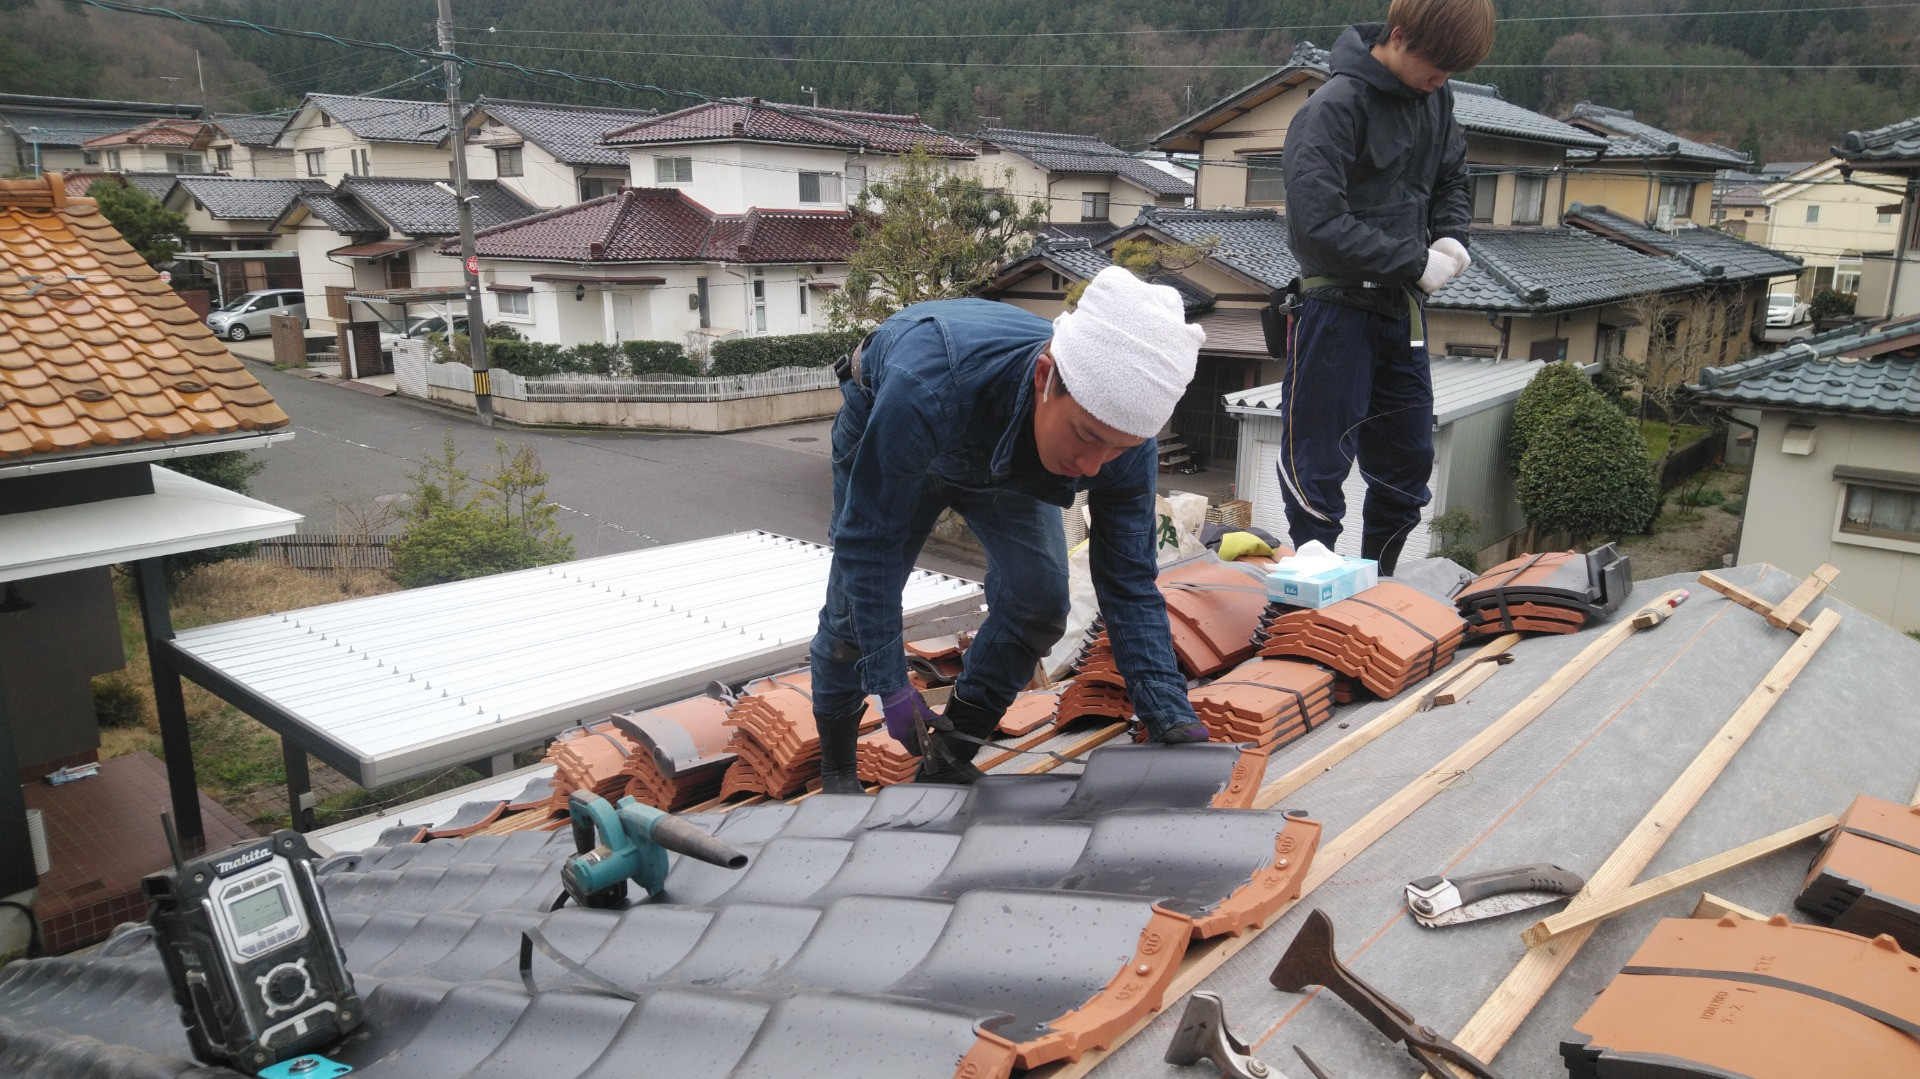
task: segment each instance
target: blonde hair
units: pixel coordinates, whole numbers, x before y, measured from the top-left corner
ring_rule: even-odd
[[[1392,0],[1387,18],[1387,34],[1399,28],[1405,47],[1426,61],[1448,72],[1464,71],[1481,63],[1490,51],[1494,40],[1495,16],[1491,0]]]

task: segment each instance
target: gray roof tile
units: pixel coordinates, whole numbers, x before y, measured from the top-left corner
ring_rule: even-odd
[[[459,231],[457,209],[453,196],[435,186],[431,180],[362,176],[349,176],[343,180],[338,192],[359,201],[365,209],[380,218],[396,232],[418,236],[452,235]],[[483,230],[541,212],[497,181],[481,180],[470,183],[470,190],[479,198],[473,203],[475,228]]]
[[[359,138],[372,141],[438,144],[445,138],[447,129],[447,105],[443,102],[434,102],[311,93],[305,98],[305,103],[321,109]]]
[[[656,110],[558,104],[482,97],[476,107],[543,149],[563,163],[576,165],[627,166],[629,154],[624,150],[606,146],[599,141],[605,132],[629,127],[657,114]]]
[[[176,179],[175,174],[160,172],[129,172],[120,174],[128,185],[157,200],[164,200],[172,188]]]
[[[1834,153],[1849,162],[1920,162],[1920,115],[1867,131],[1850,131],[1843,138],[1840,145],[1833,147]]]
[[[1707,279],[1729,281],[1759,279],[1798,274],[1803,266],[1802,260],[1715,229],[1699,227],[1680,228],[1669,234],[1601,207],[1574,203],[1565,216],[1566,222],[1652,253],[1676,257]]]
[[[1631,110],[1617,110],[1581,101],[1566,118],[1570,124],[1605,135],[1609,143],[1603,156],[1607,159],[1657,158],[1692,162],[1721,168],[1753,166],[1753,160],[1748,154],[1719,145],[1685,138],[1636,119]],[[1569,160],[1591,161],[1602,155],[1578,151],[1568,153]]]
[[[1047,171],[1115,175],[1155,195],[1172,196],[1192,196],[1194,188],[1191,183],[1168,174],[1114,146],[1093,136],[999,128],[984,128],[979,135],[984,142],[1025,157]]]
[[[1846,327],[1795,342],[1786,348],[1731,365],[1702,370],[1699,383],[1688,388],[1704,401],[1720,403],[1852,413],[1871,416],[1920,419],[1920,315],[1866,327]]]
[[[250,146],[272,146],[291,117],[284,114],[263,114],[214,117],[215,122],[237,143]]]
[[[168,117],[175,114],[160,112],[142,114],[126,112],[98,113],[71,112],[12,107],[0,108],[0,128],[10,128],[9,133],[30,145],[35,144],[52,147],[76,147],[93,138],[126,130],[148,119]]]
[[[366,212],[354,199],[328,191],[302,192],[297,197],[298,203],[337,232],[344,234],[386,233],[387,228],[379,219]]]
[[[261,179],[208,175],[183,174],[174,178],[175,186],[185,191],[206,208],[208,213],[218,219],[254,220],[271,221],[277,219],[294,199],[303,193],[328,191],[325,181],[306,179]]]

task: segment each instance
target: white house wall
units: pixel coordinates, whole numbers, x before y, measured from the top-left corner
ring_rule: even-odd
[[[324,178],[333,184],[352,173],[354,149],[368,152],[371,175],[386,177],[408,177],[446,180],[451,174],[451,155],[444,147],[421,143],[372,142],[359,139],[342,123],[323,124],[320,109],[308,107],[299,111],[280,138],[279,145],[293,151],[290,164],[296,177],[309,178],[306,151],[321,150],[326,153]]]
[[[800,312],[802,285],[811,280],[838,282],[844,278],[845,264],[787,265],[758,268],[766,284],[767,330],[753,330],[750,284],[755,268],[712,264],[636,264],[584,267],[559,262],[483,261],[482,272],[488,286],[529,287],[529,317],[500,314],[501,292],[485,293],[486,319],[510,325],[530,340],[565,346],[632,339],[675,341],[686,345],[699,328],[699,311],[689,306],[702,276],[707,277],[711,337],[779,335],[825,331],[828,325],[824,308],[825,294],[808,290],[806,314]],[[645,285],[533,280],[537,276],[589,276],[598,275],[664,278],[662,285]]]
[[[1185,199],[1170,198],[1162,202],[1135,185],[1108,174],[1069,173],[1049,173],[1018,153],[988,149],[984,150],[973,166],[983,186],[1000,189],[1023,200],[1042,200],[1047,208],[1046,220],[1051,223],[1077,223],[1082,221],[1082,198],[1085,193],[1098,192],[1109,195],[1108,213],[1104,219],[1118,228],[1132,224],[1143,207],[1158,205],[1181,206]]]
[[[547,210],[579,203],[579,179],[582,170],[556,159],[546,150],[530,141],[521,142],[521,176],[500,176],[495,148],[484,143],[496,141],[510,141],[521,137],[514,129],[491,119],[466,146],[469,179],[495,179],[533,205]],[[607,178],[620,185],[629,184],[629,178],[617,168],[585,169],[585,175]]]
[[[739,214],[751,209],[841,209],[852,203],[857,193],[844,177],[850,165],[866,165],[873,180],[891,159],[880,155],[850,155],[843,150],[746,142],[724,142],[631,148],[629,158],[631,187],[674,187],[716,213]],[[843,176],[841,201],[828,204],[801,203],[799,196],[799,173],[803,171],[837,173]],[[662,184],[657,182],[654,157],[691,157],[691,184]]]

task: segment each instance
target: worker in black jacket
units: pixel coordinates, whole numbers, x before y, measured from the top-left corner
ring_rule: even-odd
[[[1308,99],[1290,124],[1283,156],[1290,244],[1300,266],[1297,305],[1290,320],[1278,472],[1291,538],[1296,546],[1315,539],[1331,548],[1340,534],[1346,509],[1342,486],[1356,460],[1366,484],[1361,553],[1389,574],[1430,496],[1432,395],[1422,301],[1465,271],[1471,206],[1464,133],[1454,118],[1449,74],[1478,65],[1493,44],[1494,16],[1490,0],[1392,0],[1387,23],[1350,26],[1331,49],[1331,79]]]

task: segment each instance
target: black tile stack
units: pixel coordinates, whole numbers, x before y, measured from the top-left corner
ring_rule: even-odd
[[[1920,809],[1862,795],[1851,804],[1811,868],[1794,905],[1807,912],[1830,920],[1834,928],[1864,936],[1890,935],[1907,953],[1920,954]]]

